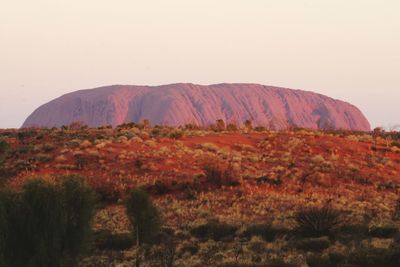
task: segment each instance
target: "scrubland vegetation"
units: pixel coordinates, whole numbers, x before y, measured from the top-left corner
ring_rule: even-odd
[[[177,128],[158,126],[150,127],[149,121],[139,124],[129,123],[116,127],[88,128],[77,123],[60,129],[42,129],[0,130],[0,266],[345,266],[400,266],[400,133],[377,129],[372,132],[320,131],[292,128],[280,132],[259,127],[253,127],[250,121],[241,127],[218,120],[214,126],[203,128],[193,125]]]

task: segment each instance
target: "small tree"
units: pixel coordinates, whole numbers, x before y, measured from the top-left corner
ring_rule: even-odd
[[[126,202],[126,211],[129,219],[132,225],[133,229],[134,236],[139,252],[136,258],[136,266],[139,267],[141,262],[141,249],[144,244],[149,244],[153,243],[156,237],[160,230],[161,221],[160,216],[158,209],[154,206],[148,194],[144,191],[140,189],[133,189],[130,193]]]

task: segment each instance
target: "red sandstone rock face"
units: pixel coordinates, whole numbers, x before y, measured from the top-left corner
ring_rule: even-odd
[[[127,122],[138,122],[148,118],[153,125],[158,124],[177,126],[192,123],[199,125],[209,125],[222,118],[226,123],[233,122],[240,125],[247,120],[252,120],[253,124],[277,128],[282,128],[291,125],[308,128],[320,128],[328,125],[337,129],[363,130],[370,131],[370,125],[359,109],[348,103],[330,98],[316,93],[254,84],[220,84],[205,86],[190,84],[173,84],[160,86],[136,86],[118,85],[78,91],[64,95],[36,109],[24,122],[23,127],[59,127],[76,121],[80,121],[90,126],[96,127],[104,125],[111,125],[115,126]]]

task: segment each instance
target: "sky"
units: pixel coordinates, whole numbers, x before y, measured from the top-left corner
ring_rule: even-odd
[[[379,126],[390,127],[400,123],[400,0],[144,0],[0,0],[0,128],[12,128],[21,126],[25,118],[39,106],[63,94],[77,90],[115,84],[154,85],[182,82],[204,84],[245,82],[265,84],[312,91],[349,102],[359,107],[374,127]]]

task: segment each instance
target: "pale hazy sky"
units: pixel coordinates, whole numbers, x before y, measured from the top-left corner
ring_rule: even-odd
[[[64,93],[81,89],[114,84],[140,84],[155,85],[180,82],[207,84],[226,82],[248,82],[310,90],[353,103],[363,111],[373,126],[390,126],[400,122],[400,0],[152,0],[0,0],[0,128],[21,126],[22,122],[36,107]]]

